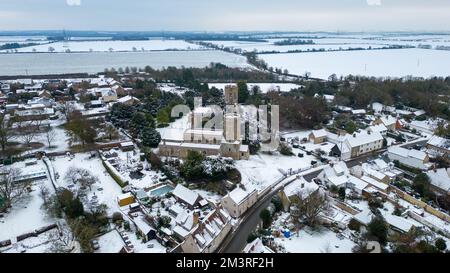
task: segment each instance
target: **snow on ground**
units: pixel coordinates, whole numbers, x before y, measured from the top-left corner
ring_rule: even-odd
[[[61,53],[70,50],[70,52],[97,52],[120,51],[146,51],[169,50],[171,49],[176,50],[197,50],[202,48],[200,45],[191,44],[181,40],[143,40],[141,41],[79,41],[57,42],[54,43],[28,47],[18,49],[18,52],[50,52],[49,48],[52,47],[55,52]]]
[[[250,91],[254,86],[259,86],[260,89],[262,93],[267,93],[270,91],[284,92],[288,92],[292,90],[293,89],[297,89],[301,87],[300,85],[289,83],[249,83],[247,84]],[[223,90],[226,88],[224,87],[231,84],[229,83],[209,83],[208,86],[210,88],[214,87],[218,89]]]
[[[326,41],[322,42],[321,39],[314,40],[315,44],[307,45],[275,45],[274,42],[279,41],[284,39],[270,39],[265,42],[255,42],[233,41],[204,41],[206,42],[231,48],[240,49],[247,52],[251,52],[255,51],[260,52],[273,52],[273,51],[285,53],[291,51],[312,51],[314,50],[319,51],[342,50],[360,48],[366,49],[373,48],[380,48],[388,46],[380,43],[372,43],[371,41],[357,40],[352,41],[352,43],[348,43],[330,42]],[[309,40],[307,39],[300,39],[303,40]]]
[[[161,138],[164,140],[174,140],[179,141],[183,140],[185,130],[189,128],[190,124],[189,120],[188,115],[186,115],[179,119],[178,119],[169,125],[169,127],[163,128],[157,128],[157,131],[161,134]]]
[[[48,188],[50,192],[54,192],[54,190],[49,179],[41,179],[43,180],[36,181],[32,183],[32,192],[26,196],[16,204],[13,204],[13,208],[7,213],[6,213],[4,218],[0,218],[0,241],[14,238],[18,236],[55,223],[55,219],[49,218],[44,210],[41,209],[43,201],[39,194],[41,185]],[[41,161],[37,161],[37,165],[25,166],[25,162],[30,162],[33,160],[28,160],[26,161],[16,163],[8,167],[17,168],[22,170],[22,175],[33,172],[44,171],[46,170],[45,164]]]
[[[9,246],[1,250],[2,253],[20,253],[24,252],[29,253],[42,253],[51,252],[52,243],[59,235],[58,229],[53,229],[44,233],[43,233],[36,237],[31,237]]]
[[[208,66],[212,63],[221,63],[229,67],[244,68],[253,68],[246,61],[245,57],[217,50],[199,50],[195,51],[174,51],[130,52],[99,52],[69,53],[51,54],[53,53],[7,54],[0,54],[0,75],[20,75],[28,73],[30,75],[41,75],[75,73],[97,73],[102,72],[107,68],[134,67],[143,68],[148,65],[155,69],[160,69],[171,66],[178,67],[191,67],[202,68]],[[45,66],[41,65],[45,62]]]
[[[203,190],[197,189],[192,190],[197,193],[202,197],[205,199],[214,201],[215,202],[220,202],[220,201],[222,198],[223,197],[219,195],[214,193]]]
[[[83,154],[75,154],[73,158],[66,156],[62,156],[52,159],[52,163],[56,173],[59,175],[58,182],[61,185],[67,187],[72,183],[64,179],[67,171],[71,167],[83,168],[89,170],[92,174],[98,178],[98,182],[92,187],[92,191],[88,191],[87,196],[87,200],[91,200],[94,195],[98,197],[99,204],[103,203],[107,205],[109,215],[120,210],[117,201],[117,196],[122,194],[121,188],[108,173],[102,163],[100,158],[96,157],[89,160],[89,154],[85,153]]]
[[[356,244],[352,241],[344,237],[338,238],[337,234],[327,229],[324,229],[319,232],[317,231],[311,231],[304,229],[299,232],[294,234],[289,238],[275,238],[275,243],[279,244],[285,247],[286,251],[290,253],[329,253],[327,252],[336,253],[351,253],[352,249]]]
[[[343,236],[339,236],[335,233],[328,229],[323,227],[317,230],[312,230],[307,227],[302,229],[298,232],[291,232],[290,238],[286,238],[283,233],[288,226],[292,226],[292,219],[288,213],[280,213],[272,225],[272,229],[275,230],[280,231],[280,237],[275,238],[275,243],[285,248],[286,252],[293,253],[322,253],[326,252],[339,253],[351,253],[355,243],[349,239]]]
[[[330,52],[308,53],[276,54],[268,54],[260,55],[260,58],[264,60],[271,66],[286,69],[293,74],[303,75],[307,72],[311,73],[311,77],[327,79],[330,75],[335,74],[339,76],[356,75],[383,77],[401,77],[410,75],[419,77],[442,76],[446,76],[450,75],[450,67],[446,64],[450,63],[450,51],[446,51],[419,49],[394,49],[388,50],[354,51]]]
[[[261,190],[273,184],[283,176],[279,169],[286,171],[292,169],[293,171],[311,166],[311,161],[316,159],[312,156],[304,155],[304,158],[300,158],[296,156],[270,155],[263,154],[256,155],[252,155],[249,160],[236,161],[235,166],[240,171],[242,178],[242,183],[251,183]]]

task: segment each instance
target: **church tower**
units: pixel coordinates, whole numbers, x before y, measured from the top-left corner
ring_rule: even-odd
[[[226,85],[225,88],[224,93],[225,91],[225,101],[226,105],[233,105],[238,104],[238,87],[235,85]]]

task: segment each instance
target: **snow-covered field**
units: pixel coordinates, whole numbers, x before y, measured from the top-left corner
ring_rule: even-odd
[[[134,67],[143,68],[149,65],[155,69],[161,69],[168,66],[183,67],[195,67],[199,68],[209,66],[212,62],[217,63],[221,63],[229,67],[246,68],[252,67],[246,61],[246,57],[216,50],[198,50],[196,51],[168,51],[136,52],[104,52],[62,53],[58,54],[46,53],[12,54],[0,54],[0,75],[39,75],[73,73],[97,73],[102,72],[107,68]]]
[[[355,75],[359,75],[381,77],[402,77],[411,75],[419,77],[442,76],[446,77],[450,75],[450,51],[446,51],[419,49],[393,49],[389,50],[355,51],[328,52],[308,53],[276,54],[264,54],[259,56],[271,66],[286,69],[293,74],[303,75],[307,72],[311,73],[311,77],[327,79],[330,75],[335,74],[339,76]]]
[[[50,52],[49,47],[53,48],[55,52],[68,52],[66,51],[75,52],[97,52],[120,51],[141,51],[174,50],[192,50],[201,49],[202,47],[198,45],[188,43],[182,40],[144,40],[140,41],[77,41],[57,42],[49,44],[22,48],[18,49],[18,52]]]
[[[314,40],[315,44],[308,45],[276,45],[273,43],[282,39],[271,39],[266,42],[254,42],[232,41],[204,41],[206,42],[225,47],[240,49],[247,52],[257,51],[258,52],[270,52],[275,51],[279,52],[300,51],[317,51],[322,50],[326,51],[335,50],[342,50],[360,48],[366,49],[373,48],[382,48],[387,46],[386,44],[378,43],[371,43],[371,41],[353,41],[353,43],[339,43],[338,41],[334,42],[323,42],[319,39],[320,40]]]

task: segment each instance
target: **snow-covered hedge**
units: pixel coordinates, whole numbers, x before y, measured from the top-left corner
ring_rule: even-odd
[[[110,163],[102,158],[102,161],[103,165],[110,175],[116,182],[117,184],[123,188],[129,184],[127,180],[113,167]]]

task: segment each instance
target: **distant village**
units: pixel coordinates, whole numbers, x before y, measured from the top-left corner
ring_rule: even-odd
[[[218,89],[225,104],[234,106],[234,111],[228,112],[203,105],[173,119],[165,111],[152,112],[154,101],[144,100],[128,82],[151,81],[161,98],[176,97],[192,90],[167,81],[161,82],[146,78],[142,81],[144,74],[118,77],[103,75],[87,78],[1,80],[0,87],[2,163],[0,167],[0,252],[9,253],[17,252],[178,253],[242,252],[246,253],[319,252],[370,252],[369,244],[373,241],[379,242],[385,251],[397,252],[420,248],[445,252],[450,242],[450,139],[437,135],[437,130],[448,128],[448,121],[431,117],[422,109],[372,103],[362,110],[336,104],[334,96],[315,94],[333,109],[330,122],[313,130],[270,131],[270,137],[278,143],[275,150],[260,150],[260,144],[249,139],[248,125],[261,119],[257,109],[239,102],[240,90],[236,84],[228,83]],[[224,127],[203,129],[205,124],[218,117],[219,111]],[[270,92],[289,92],[282,83],[270,83]],[[339,120],[343,115],[353,122],[351,128]]]

